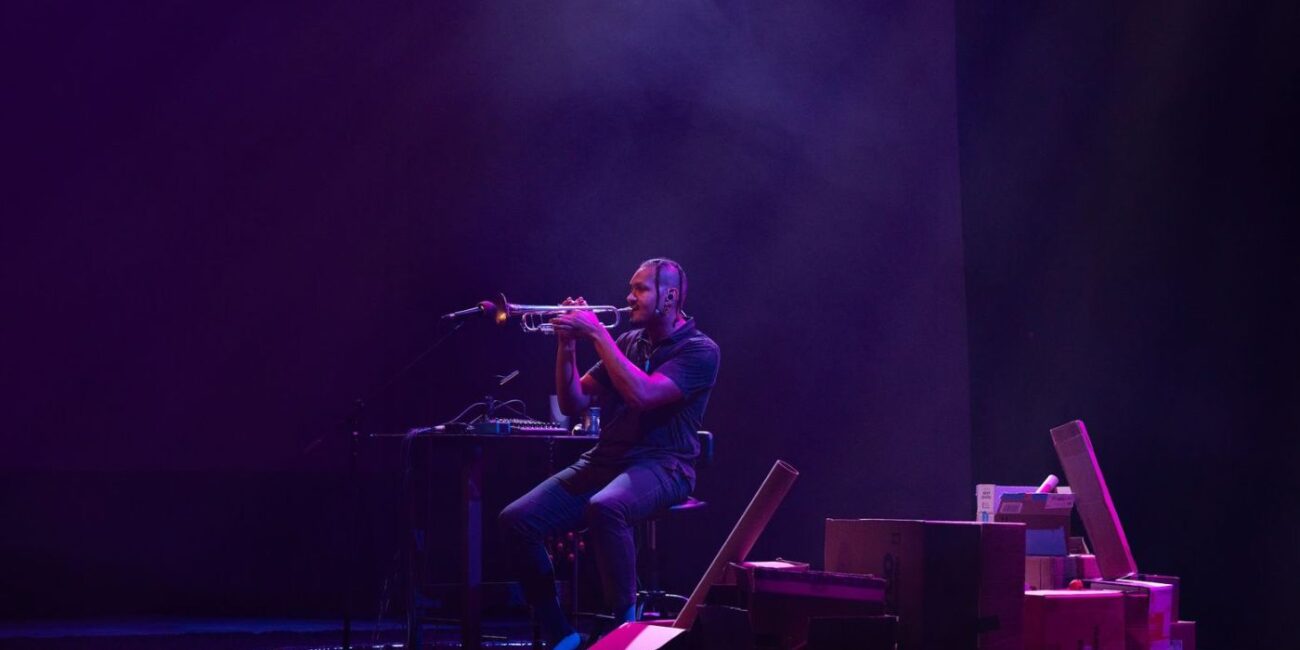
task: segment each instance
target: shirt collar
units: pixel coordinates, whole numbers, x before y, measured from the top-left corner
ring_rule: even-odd
[[[672,333],[664,340],[667,342],[676,343],[686,338],[695,332],[695,321],[693,317],[688,317],[679,328]]]
[[[688,317],[681,326],[680,326],[667,337],[656,344],[652,342],[647,337],[644,328],[639,332],[638,337],[643,345],[649,346],[645,349],[656,351],[667,345],[675,344],[685,339],[694,334],[696,328],[695,319],[692,317]]]

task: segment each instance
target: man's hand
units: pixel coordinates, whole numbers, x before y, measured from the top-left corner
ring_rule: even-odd
[[[557,338],[558,344],[562,347],[572,348],[575,342],[574,338],[568,329],[562,329],[556,326],[553,331]],[[559,304],[566,306],[581,304],[586,304],[584,299],[580,296],[576,302],[572,297],[568,297]],[[551,319],[550,323],[554,325],[556,319]]]
[[[556,335],[561,344],[568,344],[575,340],[592,338],[605,328],[596,315],[589,310],[576,310],[565,313],[550,320]],[[580,296],[577,300],[567,299],[561,304],[565,306],[586,306],[587,302]]]

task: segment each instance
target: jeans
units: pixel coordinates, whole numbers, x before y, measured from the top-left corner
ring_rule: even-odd
[[[633,527],[655,513],[685,500],[690,494],[692,481],[682,468],[669,463],[645,462],[623,468],[604,468],[581,461],[544,481],[500,512],[499,523],[527,601],[533,606],[553,605],[557,600],[554,569],[544,546],[544,538],[552,534],[586,527],[601,579],[604,598],[612,611],[622,612],[636,603],[636,554]]]

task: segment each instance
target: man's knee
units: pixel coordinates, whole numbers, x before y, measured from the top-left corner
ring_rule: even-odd
[[[609,498],[602,498],[598,495],[587,504],[584,511],[584,517],[589,526],[598,527],[629,525],[627,505],[617,499]]]
[[[530,519],[527,507],[519,502],[514,502],[504,508],[499,514],[497,518],[498,529],[509,538],[527,539],[533,536],[532,532],[535,527],[529,523]]]

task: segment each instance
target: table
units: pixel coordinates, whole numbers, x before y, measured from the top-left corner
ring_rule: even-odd
[[[481,647],[482,615],[483,472],[483,451],[486,446],[532,443],[593,446],[598,437],[554,434],[401,433],[397,434],[371,434],[374,439],[406,439],[452,450],[460,470],[458,516],[460,528],[461,628],[462,648],[476,650]],[[424,547],[417,496],[408,488],[406,496],[409,527],[406,552],[407,648],[421,648],[420,624],[415,594],[422,578],[420,558]],[[439,461],[449,460],[446,456],[430,453],[430,475]],[[407,462],[412,462],[416,454],[409,454]]]

